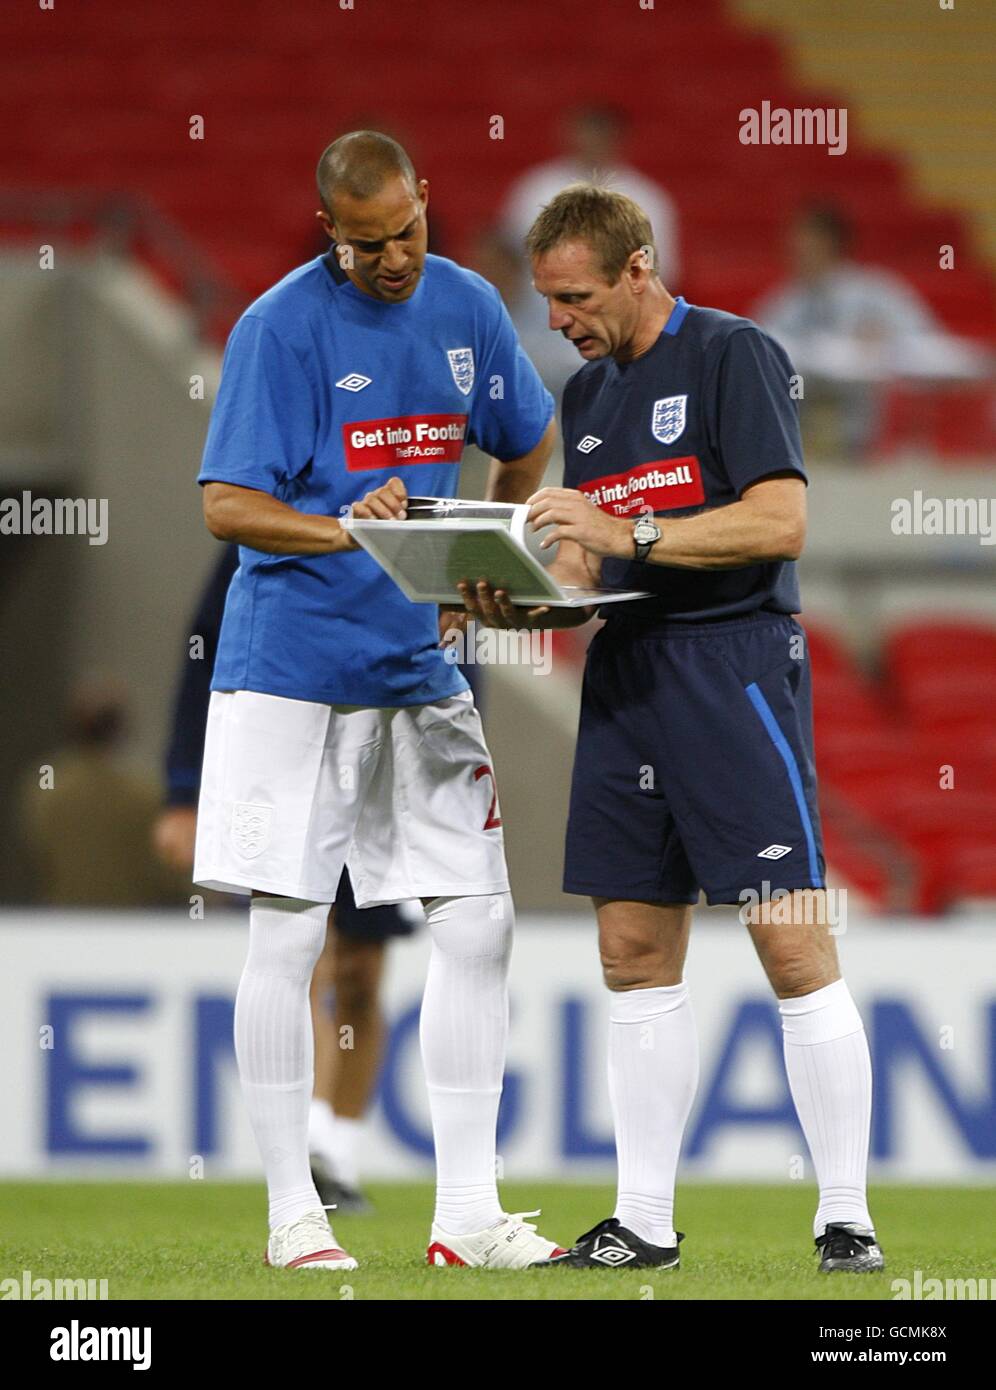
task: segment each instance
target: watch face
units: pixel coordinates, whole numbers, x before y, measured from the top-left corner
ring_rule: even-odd
[[[661,534],[660,529],[654,521],[648,518],[642,518],[634,524],[634,537],[637,543],[653,542],[659,539]]]

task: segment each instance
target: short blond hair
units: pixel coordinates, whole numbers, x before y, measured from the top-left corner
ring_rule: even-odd
[[[526,236],[526,249],[531,256],[543,255],[565,242],[580,241],[588,245],[594,253],[602,273],[610,284],[616,282],[634,252],[649,248],[651,270],[657,265],[651,222],[637,203],[622,193],[592,183],[575,183],[564,188],[539,213]]]

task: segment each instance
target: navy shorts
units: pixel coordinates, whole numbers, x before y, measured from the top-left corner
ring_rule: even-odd
[[[354,894],[348,870],[344,867],[338,887],[335,904],[335,929],[349,939],[373,944],[385,942],[393,937],[410,935],[414,932],[416,923],[401,913],[396,905],[383,905],[360,909],[356,906]]]
[[[626,618],[611,619],[592,641],[586,665],[566,843],[564,890],[569,893],[666,903],[693,903],[701,890],[710,904],[737,903],[743,892],[824,887],[824,867],[813,758],[810,673],[804,630],[791,616],[762,612],[732,619],[694,624],[671,622],[649,625]]]

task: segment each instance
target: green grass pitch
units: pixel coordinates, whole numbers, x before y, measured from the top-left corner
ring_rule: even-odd
[[[996,1189],[881,1185],[872,1189],[871,1204],[889,1268],[883,1275],[820,1276],[811,1240],[812,1186],[681,1185],[677,1226],[686,1232],[680,1271],[490,1271],[426,1267],[424,1263],[433,1195],[428,1184],[370,1184],[373,1214],[335,1218],[336,1236],[361,1263],[355,1273],[270,1271],[260,1262],[266,1234],[263,1189],[257,1184],[202,1181],[179,1183],[0,1183],[0,1277],[93,1278],[107,1278],[110,1299],[451,1299],[548,1300],[579,1299],[800,1299],[807,1300],[892,1299],[891,1281],[921,1269],[924,1278],[983,1278],[994,1274],[992,1232],[996,1227]],[[565,1244],[612,1210],[612,1191],[606,1186],[508,1183],[502,1189],[506,1211],[543,1209],[540,1230]]]

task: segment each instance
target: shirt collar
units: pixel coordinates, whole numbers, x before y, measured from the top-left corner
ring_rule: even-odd
[[[330,251],[320,257],[333,284],[360,303],[380,311],[405,309],[421,301],[424,281],[428,270],[428,258],[414,293],[409,299],[397,304],[391,304],[366,293],[355,285],[341,265],[336,252],[337,248],[333,247]]]
[[[690,306],[682,296],[677,296],[674,306],[664,327],[663,332],[672,336],[677,335],[689,310]]]

